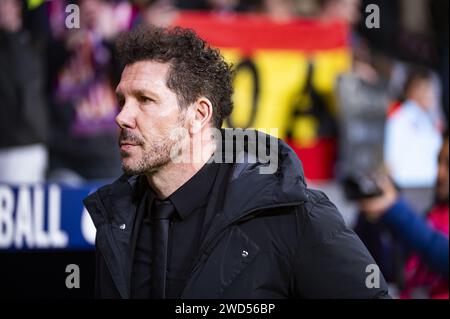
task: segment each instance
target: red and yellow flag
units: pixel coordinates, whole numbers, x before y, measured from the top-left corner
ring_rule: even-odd
[[[226,60],[235,66],[236,74],[234,81],[234,111],[226,126],[254,128],[273,134],[270,128],[278,128],[278,137],[285,139],[293,148],[302,160],[307,178],[316,180],[332,178],[334,162],[336,157],[336,135],[335,122],[336,106],[334,94],[334,88],[338,75],[349,70],[351,65],[351,55],[349,47],[349,30],[347,26],[338,22],[325,23],[314,20],[296,20],[286,23],[277,23],[264,16],[258,15],[236,15],[224,16],[210,13],[184,12],[177,17],[176,25],[193,29],[211,45],[220,49]]]

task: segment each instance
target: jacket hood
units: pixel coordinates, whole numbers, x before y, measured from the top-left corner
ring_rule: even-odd
[[[295,152],[282,140],[259,131],[249,130],[244,130],[247,132],[255,132],[257,148],[251,146],[252,142],[248,139],[244,139],[244,149],[240,151],[241,155],[235,150],[239,148],[237,145],[241,136],[235,133],[236,138],[233,151],[236,157],[244,160],[233,164],[232,170],[227,188],[223,207],[223,211],[229,219],[235,219],[247,212],[253,211],[263,207],[270,207],[285,206],[297,203],[307,201],[306,186],[302,164]],[[271,155],[258,158],[258,147],[265,147],[264,152],[268,150]],[[227,133],[227,128],[223,130],[225,137]],[[266,161],[270,158],[269,162]]]

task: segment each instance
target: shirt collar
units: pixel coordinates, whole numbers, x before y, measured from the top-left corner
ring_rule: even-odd
[[[195,175],[168,197],[175,207],[181,219],[186,219],[194,210],[194,209],[205,205],[218,171],[218,163],[206,163]]]
[[[182,220],[187,218],[194,210],[194,209],[205,205],[210,191],[215,180],[218,170],[218,163],[211,162],[213,163],[207,163],[193,176],[172,194],[166,199],[171,201],[175,208],[179,216]],[[157,198],[155,191],[147,185],[150,197],[149,200],[151,205]]]

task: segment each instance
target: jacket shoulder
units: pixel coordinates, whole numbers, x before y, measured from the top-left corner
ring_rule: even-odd
[[[301,229],[296,252],[294,268],[294,279],[297,295],[313,298],[389,298],[386,282],[378,268],[378,288],[373,289],[366,284],[368,275],[367,270],[369,265],[376,266],[375,261],[359,238],[351,229],[347,227],[339,211],[323,192],[312,190],[307,190],[307,195],[309,199],[305,204],[302,213],[298,215],[301,220]]]
[[[341,214],[335,205],[330,200],[324,192],[311,189],[306,189],[306,193],[308,200],[304,203],[303,208],[297,216],[300,219],[299,224],[303,230],[301,232],[304,238],[308,238],[317,244],[328,240],[339,233],[346,230],[346,226]]]

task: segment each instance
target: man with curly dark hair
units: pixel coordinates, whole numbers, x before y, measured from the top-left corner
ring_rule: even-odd
[[[137,29],[123,36],[118,43],[118,53],[125,66],[116,92],[121,109],[115,120],[120,129],[119,142],[124,175],[110,185],[105,186],[89,196],[84,202],[96,227],[96,296],[103,298],[321,298],[371,298],[388,296],[385,281],[380,273],[367,273],[367,269],[377,271],[374,261],[356,235],[346,227],[338,211],[323,193],[307,189],[301,164],[295,153],[280,139],[252,130],[237,135],[233,129],[221,129],[222,122],[232,111],[232,71],[217,49],[212,48],[192,31],[187,29],[150,27]],[[268,149],[271,157],[265,157]],[[274,170],[266,170],[275,164]]]

